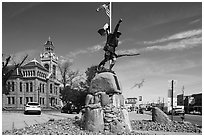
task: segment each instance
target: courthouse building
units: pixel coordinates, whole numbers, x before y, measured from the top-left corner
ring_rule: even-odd
[[[44,51],[40,56],[40,62],[35,59],[31,60],[27,64],[23,65],[15,70],[10,78],[7,82],[9,89],[10,87],[10,91],[9,95],[3,95],[3,108],[18,109],[23,109],[25,104],[28,102],[32,102],[32,101],[40,103],[42,108],[49,108],[60,105],[59,92],[59,87],[60,83],[57,81],[56,76],[58,58],[55,54],[54,51],[54,47],[55,49],[53,42],[49,40],[45,43],[44,47]],[[14,66],[9,66],[10,69]]]

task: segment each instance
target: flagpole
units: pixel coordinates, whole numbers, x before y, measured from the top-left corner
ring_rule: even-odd
[[[110,15],[109,19],[110,25],[110,34],[111,32],[112,20],[112,3],[110,1]]]

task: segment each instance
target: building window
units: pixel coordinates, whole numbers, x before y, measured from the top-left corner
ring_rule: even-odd
[[[52,84],[50,84],[50,93],[52,93]]]
[[[33,92],[33,83],[31,81],[30,86],[30,92]]]
[[[30,102],[33,102],[33,97],[30,97]]]
[[[20,98],[20,104],[22,104],[22,102],[23,98],[21,96]]]
[[[11,104],[11,99],[12,98],[8,97],[8,104]]]
[[[35,76],[35,70],[33,70],[33,76]]]
[[[42,84],[40,83],[39,90],[40,94],[42,89]]]
[[[43,66],[48,70],[49,70],[49,66],[50,65],[46,64]]]
[[[45,84],[43,84],[42,87],[42,92],[44,93]]]
[[[56,94],[57,96],[57,87],[55,87]]]
[[[16,90],[15,89],[15,84],[16,83],[12,82],[12,91]]]
[[[12,97],[12,104],[15,104],[15,99],[16,98]]]
[[[40,101],[39,102],[41,106],[41,96],[40,98]]]
[[[42,103],[44,106],[44,98],[42,98]]]
[[[9,82],[8,81],[7,86],[9,91],[11,91],[11,83]]]
[[[29,83],[26,83],[26,92],[29,92]]]
[[[22,82],[20,82],[20,92],[22,92]]]
[[[56,78],[56,67],[57,66],[53,65],[53,77]]]
[[[30,102],[29,101],[29,97],[26,97],[26,103]]]

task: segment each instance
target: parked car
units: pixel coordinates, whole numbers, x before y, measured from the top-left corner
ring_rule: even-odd
[[[191,111],[190,114],[201,115],[201,112],[194,110],[195,111]]]
[[[184,109],[180,108],[175,108],[173,112],[174,112],[175,116],[176,115],[184,114],[185,113]]]
[[[41,113],[41,108],[39,103],[37,102],[28,102],[25,107],[24,112],[24,114],[32,113],[36,113],[40,115]]]
[[[173,111],[173,115],[178,115],[185,114],[185,113],[184,109],[180,108],[174,108]],[[172,114],[172,110],[171,111],[170,109],[169,114]]]
[[[61,109],[61,113],[66,113],[70,114],[74,112],[76,112],[78,114],[80,111],[80,107],[75,105],[71,103],[66,103]]]

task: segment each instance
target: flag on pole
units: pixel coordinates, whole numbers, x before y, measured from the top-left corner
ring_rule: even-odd
[[[103,9],[105,10],[107,16],[110,18],[110,6],[109,5],[111,4],[104,4],[100,6],[95,10],[98,12]]]

